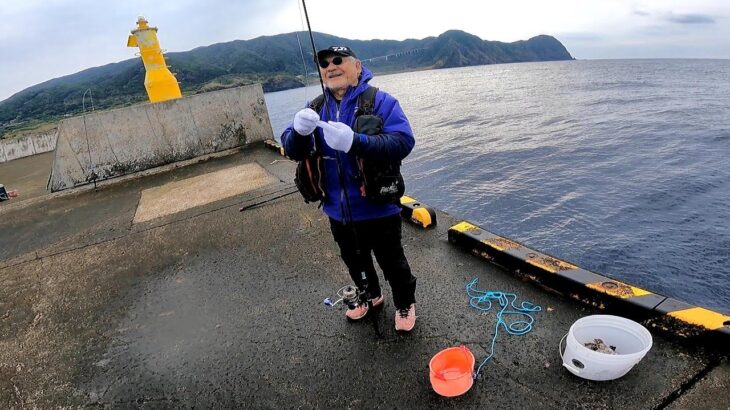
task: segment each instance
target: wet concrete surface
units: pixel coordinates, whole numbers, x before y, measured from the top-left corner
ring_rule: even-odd
[[[230,156],[92,191],[66,196],[2,213],[14,228],[0,233],[0,408],[75,406],[137,408],[197,407],[298,408],[473,408],[491,405],[506,408],[661,408],[685,399],[683,392],[701,388],[708,369],[725,384],[727,363],[719,365],[703,352],[654,335],[654,347],[643,361],[618,381],[600,383],[581,380],[562,368],[557,343],[576,319],[597,312],[517,279],[448,243],[446,232],[455,219],[440,212],[437,229],[424,231],[404,224],[404,245],[418,283],[417,326],[411,334],[397,334],[394,329],[394,309],[385,283],[386,307],[361,323],[347,323],[343,310],[324,307],[323,300],[349,281],[329,231],[327,219],[314,205],[304,204],[292,184],[294,164],[260,147]],[[488,355],[496,318],[494,312],[482,314],[469,307],[464,285],[477,276],[480,289],[508,291],[543,307],[529,335],[498,337],[495,358],[483,368],[483,377],[464,396],[448,399],[436,395],[429,385],[428,362],[437,351],[450,346],[467,345],[479,360]],[[254,161],[281,180],[254,191],[139,224],[131,222],[142,189]],[[720,388],[718,399],[705,401],[705,408],[727,405]]]
[[[695,384],[669,405],[668,408],[674,410],[694,408],[702,409],[715,408],[719,405],[724,405],[726,409],[730,407],[730,366],[726,360],[714,367]]]

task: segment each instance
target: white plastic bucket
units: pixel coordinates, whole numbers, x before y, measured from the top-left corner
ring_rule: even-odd
[[[652,346],[653,340],[648,330],[640,324],[625,318],[611,315],[592,315],[577,320],[570,328],[568,334],[562,339],[567,339],[564,353],[559,345],[564,367],[581,378],[598,381],[612,380],[622,377],[632,369],[646,354]],[[600,339],[608,346],[616,346],[615,355],[594,351],[583,344],[593,342],[595,338]]]

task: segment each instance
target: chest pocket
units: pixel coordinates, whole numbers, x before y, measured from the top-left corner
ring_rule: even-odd
[[[357,158],[361,181],[360,194],[372,202],[381,204],[392,203],[398,203],[405,191],[405,184],[400,171],[401,161],[384,161],[372,159]],[[383,130],[383,119],[373,114],[375,97],[378,89],[373,86],[362,93],[358,111],[354,127],[354,132],[369,135],[380,135]]]

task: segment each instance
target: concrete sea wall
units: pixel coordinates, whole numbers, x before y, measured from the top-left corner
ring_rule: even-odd
[[[51,191],[58,191],[89,183],[136,172],[162,165],[233,148],[257,141],[261,141],[274,137],[265,104],[262,87],[258,84],[211,92],[153,104],[144,104],[108,111],[88,114],[60,121],[58,129],[58,140],[50,185]]]
[[[57,129],[52,130],[44,133],[0,141],[0,163],[2,163],[16,159],[34,155],[51,151],[55,149],[57,137]]]

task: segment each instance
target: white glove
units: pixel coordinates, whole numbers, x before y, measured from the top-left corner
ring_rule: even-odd
[[[309,108],[305,108],[297,112],[294,117],[293,123],[293,127],[298,134],[303,135],[308,135],[312,133],[315,129],[320,118],[318,114],[313,110]]]
[[[350,149],[353,143],[354,133],[350,127],[343,123],[330,121],[326,123],[322,121],[317,121],[317,125],[321,127],[323,131],[323,135],[326,142],[333,149],[347,153]]]

